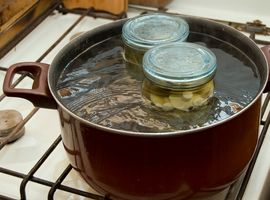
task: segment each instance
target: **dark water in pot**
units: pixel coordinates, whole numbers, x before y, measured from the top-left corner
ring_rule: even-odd
[[[164,111],[149,105],[141,95],[141,85],[144,78],[142,72],[135,67],[126,64],[123,58],[123,44],[120,36],[116,36],[108,39],[89,48],[74,59],[69,64],[63,71],[57,85],[57,89],[63,103],[67,108],[80,117],[99,125],[110,127],[117,129],[139,132],[168,132],[178,130],[183,130],[205,126],[225,119],[234,114],[250,103],[254,98],[259,90],[260,84],[260,79],[259,74],[255,65],[244,53],[227,43],[206,35],[195,33],[190,33],[188,42],[194,42],[206,46],[212,50],[217,58],[217,71],[215,77],[215,89],[214,96],[210,101],[208,105],[204,106],[197,110],[187,112],[175,110],[169,111]]]

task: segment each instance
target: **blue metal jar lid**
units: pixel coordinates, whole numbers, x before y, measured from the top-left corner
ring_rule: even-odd
[[[186,21],[180,17],[164,14],[159,13],[157,14],[150,14],[142,15],[132,18],[125,23],[122,30],[122,37],[125,43],[132,47],[146,49],[146,50],[160,44],[179,41],[184,41],[188,37],[189,31],[189,27]]]
[[[216,69],[216,57],[214,53],[209,49],[203,46],[194,43],[182,42],[180,43],[172,43],[168,44],[160,45],[149,50],[145,54],[143,60],[143,70],[146,77],[155,83],[164,88],[175,90],[180,90],[193,88],[198,87],[203,84],[213,79]]]

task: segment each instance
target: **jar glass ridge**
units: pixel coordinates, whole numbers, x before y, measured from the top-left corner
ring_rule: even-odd
[[[184,42],[180,43],[171,43],[155,47],[145,53],[143,60],[143,71],[146,78],[143,84],[142,91],[143,96],[156,106],[161,108],[164,110],[169,110],[176,109],[186,111],[199,108],[201,106],[206,105],[214,93],[214,83],[213,79],[216,71],[216,58],[213,52],[209,49],[203,46],[193,43]]]
[[[142,15],[129,19],[124,25],[122,29],[122,39],[124,43],[124,57],[126,61],[136,65],[142,65],[142,59],[145,52],[155,46],[162,44],[173,42],[180,42],[185,41],[188,36],[189,32],[189,27],[186,21],[180,17],[161,13],[157,13],[155,14],[148,14]]]

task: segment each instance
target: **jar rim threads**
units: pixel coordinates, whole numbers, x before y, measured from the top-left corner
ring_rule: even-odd
[[[151,49],[146,52],[143,58],[143,70],[146,77],[161,87],[170,89],[175,90],[180,90],[193,88],[198,87],[203,84],[209,82],[213,77],[215,73],[216,69],[216,57],[214,53],[209,49],[201,45],[193,43],[185,42],[179,43],[171,43],[157,46]]]
[[[180,41],[184,41],[188,37],[189,31],[189,27],[186,21],[180,17],[175,16],[161,13],[156,13],[154,14],[148,14],[142,15],[129,19],[124,25],[122,29],[122,37],[125,44],[138,49],[147,50],[157,45],[172,42]]]

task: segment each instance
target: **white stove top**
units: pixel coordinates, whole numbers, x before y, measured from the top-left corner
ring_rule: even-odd
[[[60,136],[60,126],[57,110],[42,109],[38,109],[37,113],[25,124],[26,131],[24,136],[14,143],[5,146],[0,152],[0,167],[9,169],[23,174],[27,174],[43,155],[50,146]],[[269,26],[270,24],[270,16],[269,12],[270,0],[260,0],[260,6],[256,2],[247,2],[243,0],[237,2],[230,0],[231,1],[217,2],[213,0],[202,1],[188,0],[174,0],[168,7],[169,11],[174,12],[216,19],[229,20],[237,22],[245,22],[259,19]],[[54,14],[48,17],[5,56],[0,61],[0,66],[6,68],[15,63],[25,61],[35,61],[81,16],[73,14],[63,15],[55,11]],[[270,172],[270,134],[267,134],[243,197],[243,200],[270,199],[269,189],[264,186],[266,182],[270,183],[270,178],[267,178]],[[37,178],[55,182],[69,164],[63,147],[60,141],[55,149],[34,175]],[[95,19],[91,17],[85,17],[45,58],[40,62],[51,63],[57,52],[67,44],[71,38],[79,33],[84,32],[111,21],[107,19]],[[22,179],[0,173],[0,195],[16,199],[20,199],[20,184]],[[34,106],[26,100],[18,98],[13,98],[5,97],[0,103],[0,110],[10,109],[14,109],[20,112],[24,118],[34,109]],[[26,193],[27,199],[46,199],[50,188],[43,185],[30,181],[26,187]],[[71,187],[93,193],[97,193],[85,183],[73,169],[64,180],[62,184]],[[87,199],[87,198],[58,190],[54,195],[54,199]],[[32,81],[26,78],[18,86],[30,88]],[[129,18],[138,14],[139,11],[130,9],[128,13]],[[2,86],[5,72],[0,70],[0,84]],[[0,96],[3,92],[0,89]],[[267,39],[270,40],[270,35]]]
[[[259,19],[269,26],[270,24],[269,9],[270,5],[270,1],[266,0],[251,1],[243,0],[228,0],[224,1],[208,0],[196,1],[198,0],[175,0],[168,6],[169,10],[174,10],[183,14],[191,15],[215,19],[246,23],[248,21],[252,21],[256,19]]]

